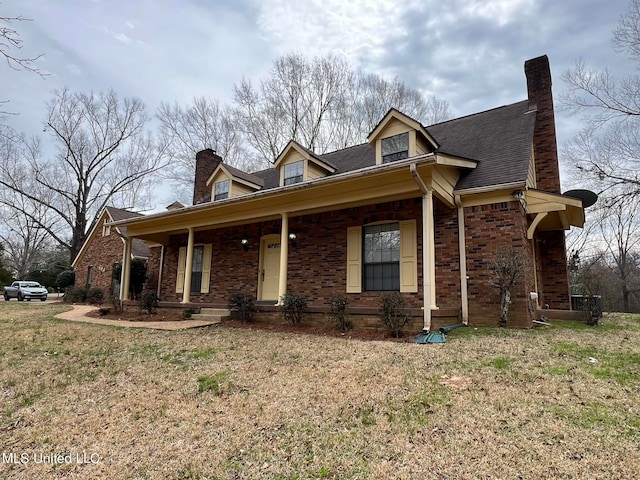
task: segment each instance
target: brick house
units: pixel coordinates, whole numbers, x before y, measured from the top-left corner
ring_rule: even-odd
[[[112,222],[112,228],[126,227],[126,252],[131,252],[134,240],[142,240],[162,246],[149,256],[149,265],[161,302],[225,307],[232,293],[241,291],[254,297],[264,313],[272,310],[285,291],[308,297],[310,314],[326,315],[328,298],[336,291],[346,295],[351,315],[374,316],[382,291],[400,291],[415,314],[414,329],[430,329],[461,320],[472,325],[496,325],[499,318],[499,292],[492,286],[491,263],[499,250],[514,249],[528,257],[531,266],[512,294],[512,325],[530,327],[540,306],[569,310],[570,306],[564,230],[584,224],[584,211],[581,200],[561,194],[549,62],[545,55],[525,62],[528,97],[523,101],[426,127],[395,109],[390,110],[362,144],[319,156],[291,140],[270,169],[249,174],[228,166],[211,149],[197,153],[193,205],[156,214]]]
[[[126,226],[111,227],[110,223],[143,216],[141,214],[112,207],[106,207],[101,214],[96,224],[90,232],[80,251],[72,263],[72,267],[75,272],[75,286],[90,288],[94,287],[103,289],[107,293],[112,289],[112,271],[114,264],[122,264],[126,231]],[[129,253],[130,259],[139,258],[146,260],[149,254],[149,248],[145,242],[139,239],[134,239]]]

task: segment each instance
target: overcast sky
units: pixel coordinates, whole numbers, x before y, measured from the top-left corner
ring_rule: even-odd
[[[294,51],[311,57],[328,53],[344,55],[355,68],[391,78],[397,76],[406,84],[448,101],[453,116],[461,116],[526,99],[526,83],[523,70],[524,60],[545,54],[550,58],[556,101],[564,86],[560,76],[580,58],[594,66],[607,66],[619,77],[631,70],[627,58],[612,51],[611,33],[627,6],[626,0],[407,0],[400,2],[377,0],[129,0],[0,0],[0,17],[22,16],[33,21],[14,23],[24,43],[20,56],[44,54],[36,66],[50,74],[43,79],[32,73],[0,66],[0,99],[11,100],[3,109],[18,113],[5,121],[28,135],[41,134],[51,90],[67,86],[74,91],[105,91],[112,88],[121,96],[140,96],[152,116],[161,102],[189,103],[194,96],[205,95],[227,103],[231,98],[234,86],[243,76],[256,80],[265,76],[278,56]],[[556,110],[559,143],[566,141],[579,127],[578,119]]]

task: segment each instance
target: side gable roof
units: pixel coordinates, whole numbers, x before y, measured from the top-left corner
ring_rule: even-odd
[[[398,120],[414,129],[424,137],[434,149],[438,149],[438,143],[421,123],[407,115],[392,107],[385,115],[368,136],[367,139],[369,143],[373,143],[383,130],[388,123],[394,119]]]
[[[434,152],[477,161],[477,167],[464,172],[455,189],[461,190],[526,181],[532,153],[534,124],[536,112],[529,110],[528,100],[454,119],[424,128],[440,147]],[[328,153],[319,155],[306,151],[320,160],[335,167],[335,175],[375,166],[375,147],[368,142]],[[264,182],[264,190],[279,187],[279,174],[276,167],[252,173]]]
[[[236,168],[226,164],[220,162],[216,168],[207,180],[206,184],[209,187],[214,178],[220,170],[224,171],[230,176],[237,179],[250,184],[258,188],[264,187],[264,183],[263,179],[253,174],[242,171]]]
[[[329,161],[325,160],[322,155],[317,155],[309,149],[303,146],[294,140],[291,140],[282,151],[274,163],[274,167],[278,168],[279,165],[291,150],[296,150],[310,161],[318,165],[330,173],[334,173],[337,167]]]
[[[143,214],[113,207],[105,207],[98,220],[90,232],[76,257],[70,266],[75,267],[83,256],[95,237],[101,230],[104,221],[111,222],[144,216]],[[134,239],[132,243],[132,254],[134,257],[147,258],[149,254],[149,248],[146,243],[139,239]],[[126,235],[127,228],[124,224],[115,227],[121,235]]]
[[[528,101],[522,101],[517,103],[470,115],[427,127],[440,144],[439,152],[479,161],[477,168],[463,173],[455,189],[460,190],[526,181],[532,150],[536,111],[529,111]]]

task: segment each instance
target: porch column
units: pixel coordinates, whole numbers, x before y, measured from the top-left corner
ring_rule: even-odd
[[[280,251],[279,281],[278,292],[278,300],[277,305],[281,305],[284,294],[285,295],[287,288],[288,256],[289,233],[288,224],[288,215],[286,212],[281,214],[282,216]]]
[[[120,287],[120,300],[129,300],[130,274],[131,263],[132,241],[131,237],[125,237],[125,241],[122,264],[121,272]]]
[[[182,303],[184,304],[189,303],[190,299],[191,289],[191,284],[193,261],[194,237],[194,231],[193,227],[189,227],[188,234],[188,241],[186,255],[185,275],[184,282]]]

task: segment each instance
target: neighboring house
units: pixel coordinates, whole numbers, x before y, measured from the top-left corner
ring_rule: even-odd
[[[126,231],[126,226],[111,226],[110,223],[128,219],[141,217],[142,214],[107,206],[100,216],[98,221],[89,234],[80,251],[72,263],[75,274],[75,286],[88,288],[95,287],[103,289],[106,293],[110,292],[112,285],[112,272],[114,264],[122,264]],[[134,240],[129,251],[129,260],[136,258],[147,259],[149,252],[149,247],[141,240]]]
[[[126,228],[126,252],[132,252],[133,241],[142,240],[163,246],[149,257],[149,270],[154,272],[161,302],[226,306],[230,296],[239,291],[251,295],[266,312],[288,291],[308,298],[310,312],[328,312],[327,299],[336,291],[347,296],[350,314],[375,315],[382,291],[401,291],[417,318],[414,327],[431,329],[460,319],[472,325],[496,325],[500,315],[500,292],[492,286],[491,262],[502,248],[520,251],[530,262],[530,267],[512,294],[512,325],[530,327],[540,306],[569,310],[570,306],[564,231],[584,223],[584,212],[581,200],[561,194],[549,62],[546,56],[526,61],[527,100],[426,127],[398,110],[390,110],[371,133],[366,143],[327,154],[316,154],[293,141],[286,146],[271,169],[249,174],[227,165],[210,149],[197,154],[193,205],[161,213],[113,221],[112,228]]]

